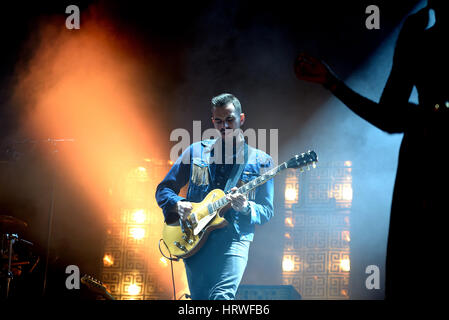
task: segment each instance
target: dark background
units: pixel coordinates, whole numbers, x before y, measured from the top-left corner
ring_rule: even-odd
[[[397,158],[398,136],[392,138],[372,127],[352,114],[322,87],[297,81],[293,72],[293,62],[298,52],[307,51],[325,60],[341,78],[370,98],[378,99],[389,71],[397,29],[419,1],[190,1],[146,3],[139,1],[61,1],[17,2],[2,5],[0,28],[2,44],[0,70],[0,150],[3,159],[0,189],[0,207],[4,214],[14,215],[29,222],[30,228],[23,237],[35,241],[38,253],[45,249],[46,219],[49,196],[51,170],[40,153],[27,150],[19,160],[12,161],[10,147],[21,127],[20,108],[12,103],[11,92],[16,83],[15,68],[18,62],[27,60],[29,53],[29,40],[41,20],[51,16],[65,17],[65,6],[76,3],[81,9],[81,29],[83,21],[83,11],[92,4],[97,4],[118,30],[141,44],[140,51],[135,54],[147,58],[152,67],[150,89],[158,95],[157,118],[163,125],[166,139],[161,142],[168,152],[173,143],[169,142],[170,132],[176,128],[192,129],[192,120],[201,120],[203,124],[209,124],[209,99],[222,92],[231,92],[238,97],[247,116],[247,127],[279,129],[279,160],[283,161],[295,152],[313,147],[320,150],[320,158],[329,161],[352,160],[354,165],[354,197],[351,236],[351,256],[352,299],[382,299],[383,292],[369,292],[363,289],[364,266],[371,264],[384,265],[388,217]],[[57,198],[56,212],[71,216],[70,212],[77,212],[76,218],[55,220],[55,240],[51,269],[55,268],[53,283],[59,283],[56,275],[65,276],[59,271],[73,260],[87,273],[97,274],[101,261],[101,222],[91,220],[91,208],[76,194],[80,191],[60,177]],[[282,215],[277,215],[269,225],[258,228],[244,279],[245,283],[280,284],[282,249]],[[365,25],[365,8],[372,3],[380,8],[380,30],[366,30]],[[282,205],[282,191],[276,191],[276,206]],[[60,288],[55,284],[50,291],[57,295]]]

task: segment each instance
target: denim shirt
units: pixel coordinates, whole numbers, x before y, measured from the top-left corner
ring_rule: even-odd
[[[211,156],[211,152],[216,140],[211,139],[194,143],[184,151],[174,164],[164,179],[158,186],[156,190],[156,199],[158,204],[162,209],[166,222],[171,222],[179,218],[174,208],[177,202],[184,200],[192,202],[201,202],[212,189],[215,173],[215,165]],[[237,239],[253,241],[255,224],[263,224],[270,220],[273,215],[273,199],[274,193],[273,180],[271,179],[258,187],[248,194],[248,201],[250,209],[250,213],[245,215],[230,208],[224,216],[233,228]],[[249,150],[247,162],[239,179],[244,183],[246,183],[256,178],[265,172],[272,168],[272,159],[269,155],[262,151],[248,146]],[[178,195],[181,188],[188,183],[189,183],[186,199]]]

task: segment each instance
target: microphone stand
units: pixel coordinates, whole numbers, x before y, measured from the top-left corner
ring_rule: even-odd
[[[56,181],[55,177],[56,173],[55,170],[51,170],[51,194],[49,212],[47,235],[46,254],[44,274],[42,293],[42,296],[45,296],[47,285],[48,268],[50,251],[51,239],[52,234],[53,230],[54,211],[55,199],[55,189]],[[50,143],[52,147],[51,155],[56,158],[59,151],[57,148],[57,143],[66,142],[74,142],[76,139],[52,139],[48,139],[40,140],[26,139],[22,141],[16,141],[15,144],[23,144]],[[9,287],[9,280],[8,285]]]
[[[42,296],[45,296],[47,285],[48,268],[49,260],[50,253],[51,239],[53,228],[54,213],[55,195],[55,187],[56,183],[55,178],[56,174],[55,170],[51,170],[51,193],[49,213],[46,250],[46,257],[43,283]],[[47,139],[42,142],[49,142],[53,147],[51,154],[55,159],[59,151],[57,148],[57,142],[71,142],[76,141],[73,139]]]
[[[8,299],[9,295],[10,287],[10,283],[13,277],[13,274],[11,270],[12,258],[12,254],[13,246],[15,242],[17,239],[17,235],[15,234],[8,234],[6,235],[8,242],[9,240],[8,257],[8,269],[7,273],[6,292],[6,299]]]

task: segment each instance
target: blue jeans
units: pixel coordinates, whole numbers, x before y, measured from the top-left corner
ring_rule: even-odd
[[[212,231],[202,248],[194,255],[184,260],[187,277],[191,296],[193,300],[233,300],[236,293],[246,267],[247,263],[250,244],[248,240],[234,240],[232,229],[228,227]]]

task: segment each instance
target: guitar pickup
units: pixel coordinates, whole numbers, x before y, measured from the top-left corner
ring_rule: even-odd
[[[187,252],[187,251],[186,247],[179,243],[178,241],[174,241],[174,245],[177,246],[177,247],[185,252]]]
[[[197,223],[197,218],[195,213],[191,213],[193,214],[190,214],[189,218],[191,223],[194,225],[198,224]]]

